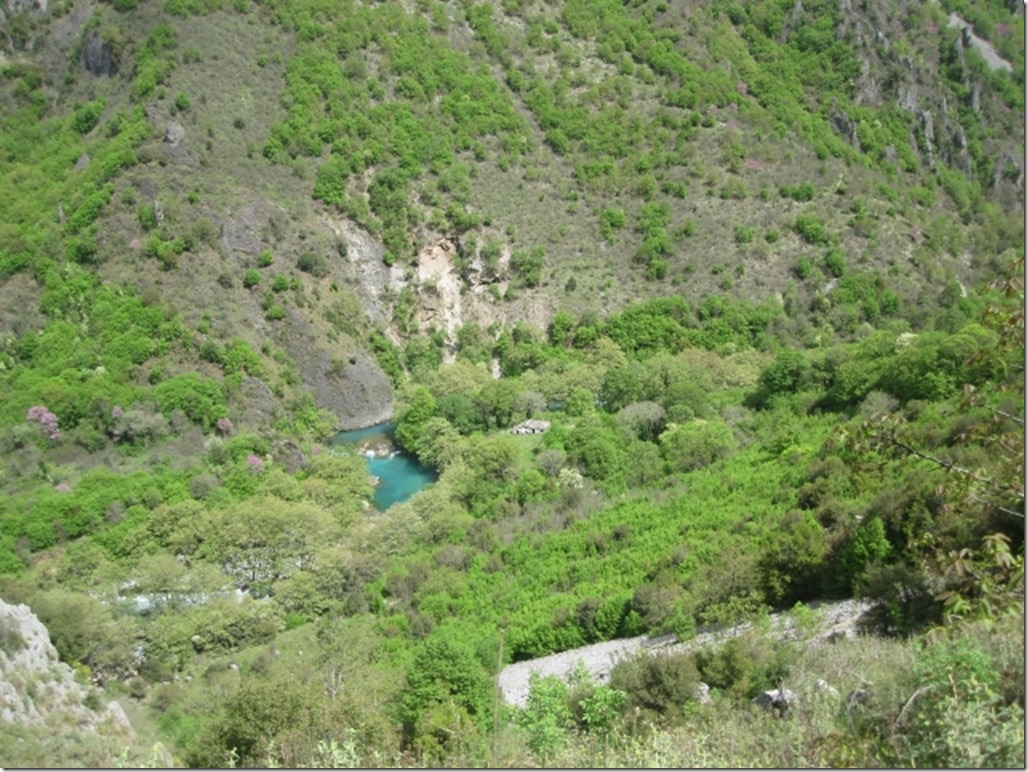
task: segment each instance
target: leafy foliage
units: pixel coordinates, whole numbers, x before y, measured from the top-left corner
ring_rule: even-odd
[[[915,5],[886,29],[890,45],[872,53],[838,3],[711,2],[673,20],[665,4],[573,0],[558,7],[464,4],[168,1],[156,27],[119,0],[90,23],[120,65],[126,84],[26,64],[36,27],[14,14],[0,84],[0,273],[9,307],[0,346],[0,563],[5,597],[26,599],[47,623],[63,658],[114,688],[145,696],[166,738],[190,764],[550,765],[595,766],[599,760],[635,765],[1023,765],[1023,668],[1009,652],[1023,601],[1023,303],[1016,280],[992,290],[979,283],[1024,243],[1007,191],[1020,175],[1004,144],[1019,111],[1023,21],[996,3],[949,2],[1013,63],[1013,74],[989,73],[935,9]],[[799,676],[805,654],[751,635],[700,653],[622,663],[607,685],[536,679],[525,711],[499,712],[488,680],[495,665],[648,631],[690,636],[699,624],[748,620],[766,606],[855,593],[869,597],[884,631],[917,637],[932,626],[931,645],[879,640],[865,645],[915,662],[877,663],[880,688],[857,714],[810,701],[800,722],[753,721],[747,699]],[[318,408],[287,355],[307,324],[328,334],[341,359],[366,344],[397,388],[396,441],[440,472],[436,485],[385,512],[375,512],[363,458],[319,445],[339,421]],[[335,264],[319,233],[309,240],[303,205],[267,219],[239,264],[215,226],[234,190],[201,185],[229,159],[221,132],[228,126],[273,186],[309,192],[316,215],[377,236],[407,288],[375,295],[376,329],[365,320],[349,259]],[[282,49],[255,54],[263,84],[286,84],[268,115],[220,116],[194,78],[193,14],[214,26],[230,13],[251,14],[239,28],[274,23]],[[424,243],[443,235],[461,242],[455,265],[464,281],[509,281],[504,309],[535,322],[420,329],[411,261]],[[920,110],[869,106],[860,58],[887,56],[937,69],[960,149],[927,132]],[[151,126],[164,109],[189,125],[190,174],[202,181],[174,202],[177,167]],[[510,436],[507,429],[529,416],[551,422],[543,435]],[[199,279],[187,305],[172,288],[194,269]],[[709,717],[696,702],[700,677],[715,689]],[[777,265],[795,265],[796,285],[776,284]],[[698,260],[726,248],[737,266]],[[777,172],[809,165],[789,185]]]

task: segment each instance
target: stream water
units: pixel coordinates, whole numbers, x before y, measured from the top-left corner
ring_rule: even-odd
[[[368,428],[340,433],[333,439],[332,444],[352,446],[366,457],[370,473],[381,481],[376,485],[373,503],[378,510],[384,511],[394,504],[404,501],[438,478],[435,472],[419,463],[416,459],[396,447],[393,424],[383,423]]]

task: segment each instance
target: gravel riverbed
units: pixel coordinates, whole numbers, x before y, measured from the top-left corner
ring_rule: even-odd
[[[741,634],[753,627],[749,623],[726,629],[703,631],[687,641],[680,642],[672,635],[654,637],[642,636],[599,643],[509,665],[499,673],[499,687],[505,701],[520,708],[526,706],[529,689],[529,677],[534,672],[542,676],[555,675],[567,681],[580,661],[593,680],[599,683],[607,683],[612,669],[619,661],[632,658],[641,651],[674,653],[688,651]],[[859,618],[872,606],[867,601],[847,600],[835,602],[811,603],[808,607],[815,613],[810,625],[798,625],[790,611],[770,614],[770,631],[788,639],[804,638],[814,645],[838,636],[856,636]]]

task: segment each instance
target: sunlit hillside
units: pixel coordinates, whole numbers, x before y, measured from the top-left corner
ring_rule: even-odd
[[[40,668],[0,680],[0,762],[5,766],[725,766],[1024,766],[1024,5],[996,0],[509,1],[207,0],[4,0],[0,19],[0,599],[45,623],[62,668],[16,628],[0,630],[2,663],[33,655]],[[498,684],[504,667],[600,643],[633,640],[644,653],[612,667],[538,676],[522,702],[508,704]],[[855,602],[869,611],[823,642],[817,611]],[[71,725],[115,700],[122,710],[107,742]]]

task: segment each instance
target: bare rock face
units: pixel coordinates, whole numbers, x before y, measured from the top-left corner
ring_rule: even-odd
[[[926,160],[930,167],[934,168],[934,142],[935,138],[933,117],[931,111],[917,109],[916,114],[921,127],[924,141],[924,149]]]
[[[99,35],[97,31],[93,30],[87,34],[83,43],[80,58],[81,65],[92,75],[100,77],[109,77],[115,75],[118,71],[118,63],[116,54],[112,46]]]
[[[7,0],[6,5],[7,9],[12,15],[27,14],[37,18],[43,16],[47,13],[48,7],[47,0]]]
[[[47,12],[47,0],[6,0],[0,3],[0,28],[7,23],[9,19],[26,16],[34,21],[45,16]],[[4,53],[0,49],[0,54]]]
[[[279,410],[277,401],[270,387],[263,380],[246,374],[241,382],[238,400],[233,400],[233,407],[240,412],[241,422],[261,427],[268,425],[278,416]]]
[[[46,629],[27,606],[20,604],[15,606],[0,602],[0,693],[0,721],[9,723],[32,724],[42,723],[43,716],[28,688],[39,674],[48,674],[53,668],[60,677],[53,682],[61,685],[61,690],[66,696],[70,691],[80,702],[83,696],[81,688],[74,681],[70,668],[64,667],[66,673],[61,672],[56,651],[51,643]]]
[[[842,110],[838,108],[834,108],[830,116],[834,127],[841,135],[845,137],[849,144],[859,151],[861,150],[861,145],[858,136],[856,123]]]
[[[451,350],[451,359],[457,331],[463,321],[461,279],[453,265],[457,250],[456,246],[450,239],[439,239],[436,243],[426,246],[418,256],[417,276],[420,287],[419,293],[418,324],[420,329],[425,330],[434,328],[443,330]]]
[[[256,256],[265,246],[265,230],[273,229],[286,217],[281,208],[267,201],[255,200],[247,204],[237,211],[228,214],[221,227],[221,237],[224,248],[229,252],[239,252]]]
[[[166,125],[164,134],[163,145],[165,151],[171,158],[181,160],[187,156],[187,150],[184,127],[180,123],[171,122]]]
[[[823,679],[817,679],[815,686],[818,693],[838,701],[840,693]]]
[[[703,682],[697,682],[696,694],[697,702],[701,705],[709,705],[712,701],[710,694],[710,686]]]
[[[859,687],[851,691],[847,696],[845,701],[846,709],[852,712],[866,705],[870,701],[871,693],[869,689],[864,687]]]
[[[38,310],[40,291],[34,280],[26,273],[18,273],[0,283],[0,335],[15,337],[19,337],[42,329],[46,322],[44,315]]]
[[[148,749],[138,739],[120,703],[104,698],[104,691],[78,683],[70,666],[60,661],[46,628],[27,605],[8,603],[0,599],[0,758],[5,766],[16,768],[107,768],[131,766],[166,768],[174,766],[174,758],[159,741]]]
[[[286,310],[289,332],[279,341],[294,363],[304,385],[311,393],[317,405],[333,413],[339,420],[339,429],[345,430],[362,428],[389,420],[393,415],[394,393],[391,381],[374,358],[362,351],[335,349],[330,342],[320,339],[313,327],[305,317],[292,307]]]
[[[25,604],[12,605],[0,600],[0,722],[27,725],[47,725],[52,717],[58,716],[92,732],[104,725],[109,731],[131,736],[132,729],[121,707],[114,703],[99,711],[86,707],[87,690],[76,681],[72,669],[60,661],[46,628]]]
[[[286,441],[278,444],[272,449],[272,454],[276,463],[280,464],[285,467],[290,474],[295,474],[307,466],[307,459],[298,445],[290,441]]]
[[[366,313],[370,321],[387,326],[392,318],[390,297],[401,291],[406,284],[403,267],[399,265],[387,266],[384,261],[385,246],[361,228],[346,220],[333,217],[322,211],[320,218],[322,225],[346,245],[346,264],[333,267],[334,275],[345,281],[350,280],[358,291]]]

